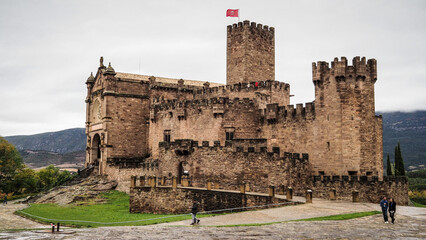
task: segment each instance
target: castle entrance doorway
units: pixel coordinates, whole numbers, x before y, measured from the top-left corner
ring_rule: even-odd
[[[93,138],[92,145],[92,150],[91,155],[92,163],[93,165],[98,166],[101,158],[101,143],[99,134],[95,134]]]

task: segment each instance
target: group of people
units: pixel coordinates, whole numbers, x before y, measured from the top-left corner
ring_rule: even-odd
[[[387,213],[389,210],[389,214],[392,220],[391,222],[393,225],[395,221],[396,203],[391,197],[388,202],[385,196],[383,198],[380,202],[380,206],[381,206],[384,219],[385,223],[389,223],[388,221],[388,217]]]

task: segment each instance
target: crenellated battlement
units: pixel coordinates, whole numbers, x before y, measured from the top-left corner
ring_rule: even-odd
[[[266,123],[271,124],[286,121],[298,120],[315,119],[315,106],[314,102],[310,102],[305,104],[305,108],[302,104],[296,104],[296,107],[293,106],[295,105],[279,106],[276,103],[272,104],[268,104],[265,109],[260,109],[260,116]]]
[[[237,83],[232,85],[228,85],[208,88],[201,89],[194,91],[194,97],[202,96],[206,96],[218,94],[226,96],[228,93],[235,92],[240,92],[244,91],[249,92],[253,92],[265,90],[274,91],[278,92],[281,91],[285,92],[290,90],[290,85],[286,83],[273,80],[264,81],[245,83]]]
[[[278,151],[268,152],[266,147],[267,141],[266,139],[234,139],[230,141],[226,141],[226,145],[220,145],[220,141],[214,141],[212,145],[209,141],[203,141],[201,142],[190,139],[177,139],[172,142],[159,142],[159,147],[165,150],[169,150],[173,151],[178,155],[186,155],[195,151],[200,150],[210,150],[214,149],[217,151],[223,151],[237,153],[258,154],[259,156],[263,155],[268,158],[273,157],[277,159],[301,161],[309,161],[309,155],[306,153],[300,153],[282,152],[282,154]]]
[[[266,25],[258,24],[255,23],[257,22],[251,22],[248,20],[244,20],[246,21],[236,23],[232,25],[228,25],[227,28],[228,34],[231,33],[246,30],[244,29],[248,29],[254,33],[261,33],[269,35],[273,38],[275,29]]]
[[[246,98],[241,99],[237,98],[232,99],[225,97],[215,97],[211,98],[207,98],[191,100],[182,101],[174,100],[167,100],[167,101],[160,99],[155,99],[161,102],[153,102],[153,105],[151,107],[155,112],[168,111],[176,109],[181,109],[188,108],[192,109],[199,108],[210,108],[221,105],[222,107],[227,108],[227,107],[240,105],[241,106],[252,107],[256,104],[254,100]]]
[[[337,175],[330,176],[324,175],[316,175],[314,176],[313,177],[313,182],[329,183],[330,182],[340,182],[344,183],[351,182],[359,182],[364,183],[371,182],[369,183],[379,182],[379,180],[379,176],[355,176],[341,175],[343,176]],[[407,182],[408,181],[406,177],[402,176],[384,176],[382,181],[380,181],[381,182],[385,182],[391,184],[406,184]]]
[[[331,64],[331,68],[327,62],[321,61],[312,63],[312,75],[313,81],[315,85],[320,84],[327,80],[335,79],[337,81],[345,81],[348,79],[353,79],[357,81],[370,81],[374,83],[377,79],[377,61],[374,59],[369,59],[367,62],[365,57],[360,58],[359,56],[353,58],[352,65],[348,65],[347,57],[341,57],[340,61],[337,56]]]

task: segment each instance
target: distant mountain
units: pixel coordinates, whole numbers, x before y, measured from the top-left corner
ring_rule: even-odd
[[[85,160],[86,155],[85,151],[80,151],[68,153],[60,154],[61,153],[50,152],[42,150],[19,150],[20,154],[22,157],[24,162],[28,167],[33,168],[38,168],[47,166],[51,164],[61,168],[79,168],[83,167]]]
[[[9,136],[4,138],[15,146],[19,150],[41,150],[63,154],[68,153],[80,151],[84,151],[86,146],[86,137],[84,128],[75,128],[54,132],[43,133],[32,135],[25,135]]]
[[[376,113],[383,115],[383,139],[384,161],[386,166],[386,156],[388,152],[392,163],[394,160],[394,149],[398,142],[400,142],[403,159],[405,164],[406,170],[413,170],[417,168],[425,168],[426,162],[426,111],[417,111],[415,112],[380,112]]]

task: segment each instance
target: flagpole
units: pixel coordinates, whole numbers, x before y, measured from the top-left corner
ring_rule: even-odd
[[[238,9],[238,22],[240,22],[240,9]]]

